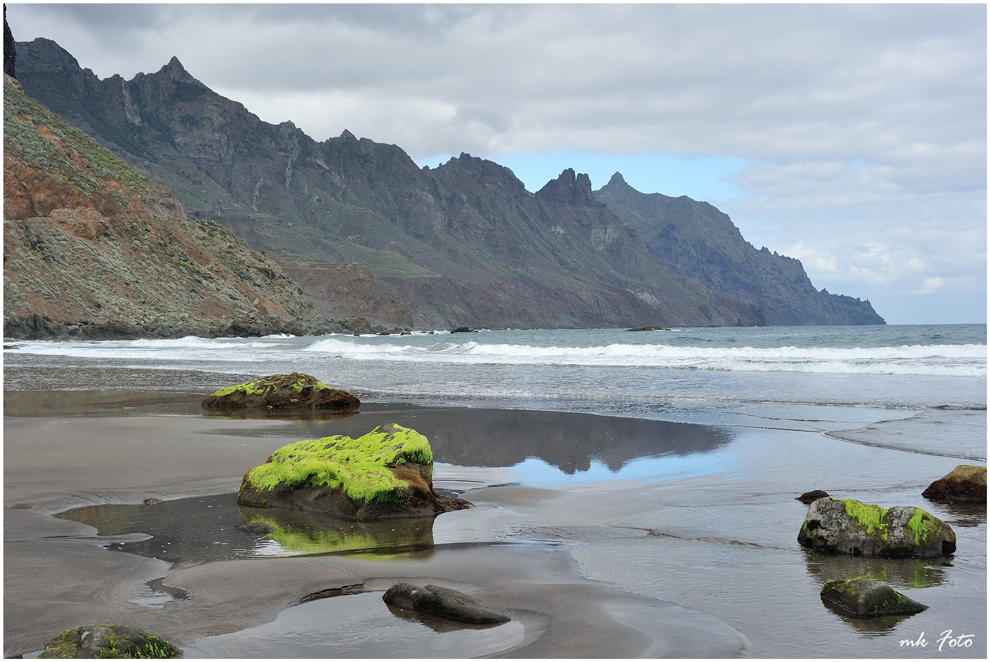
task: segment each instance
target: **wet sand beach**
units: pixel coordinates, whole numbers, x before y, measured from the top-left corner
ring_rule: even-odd
[[[50,392],[4,394],[4,654],[8,657],[39,651],[54,634],[84,623],[119,622],[152,630],[185,648],[189,657],[464,657],[484,654],[520,657],[986,657],[986,507],[940,507],[919,497],[926,484],[956,466],[956,460],[849,443],[809,431],[736,429],[580,414],[368,404],[356,415],[333,420],[238,419],[202,415],[197,396]],[[415,428],[430,437],[436,459],[435,484],[473,501],[474,509],[441,515],[432,523],[431,545],[373,553],[304,555],[277,558],[213,549],[241,545],[236,506],[229,505],[244,472],[283,444],[320,435],[362,433],[387,420]],[[824,558],[800,548],[795,539],[806,509],[794,496],[815,488],[884,505],[918,505],[953,524],[959,549],[950,561]],[[380,593],[399,580],[447,585],[503,606],[515,616],[510,628],[446,632],[442,624],[389,613]],[[873,623],[849,620],[825,609],[817,594],[825,579],[881,572],[896,589],[930,607],[917,616]],[[134,528],[99,537],[90,525],[53,516],[71,508],[127,503]],[[904,648],[899,641],[949,630],[975,636],[968,648]],[[832,429],[865,425],[865,413],[832,408]],[[146,524],[157,518],[166,522],[157,543],[178,548],[153,558]],[[195,512],[214,512],[222,525],[206,522]],[[147,498],[163,499],[162,506],[139,506]]]
[[[698,649],[708,656],[732,656],[745,649],[746,639],[716,619],[663,601],[631,595],[580,577],[576,563],[563,548],[494,541],[440,544],[423,553],[368,560],[331,555],[178,564],[104,549],[104,545],[142,539],[140,533],[100,538],[85,524],[51,517],[67,508],[100,503],[140,503],[147,498],[169,499],[237,491],[243,471],[258,463],[274,448],[297,439],[299,422],[221,419],[196,415],[166,416],[114,415],[112,395],[108,415],[68,417],[5,417],[5,650],[6,657],[38,651],[50,637],[67,628],[89,622],[122,622],[151,630],[184,645],[190,655],[245,657],[245,650],[229,643],[218,649],[203,637],[242,631],[268,623],[307,595],[346,586],[379,595],[397,579],[451,586],[505,606],[521,626],[486,647],[470,640],[445,652],[450,658],[501,652],[520,656],[620,657],[693,655]],[[249,631],[242,639],[260,657],[305,656],[321,649],[324,656],[407,657],[409,645],[365,635],[356,650],[337,651],[328,640],[286,649],[259,647]],[[482,484],[505,477],[500,471],[468,471],[463,475],[438,467],[437,485]],[[182,597],[149,608],[149,585],[157,580],[158,590],[170,589]],[[67,411],[101,413],[91,403],[65,403]],[[334,622],[334,598],[324,599],[324,622]],[[498,498],[478,502],[479,511],[498,508]],[[518,488],[524,502],[538,502],[529,490]],[[427,641],[423,655],[433,657],[439,650]]]

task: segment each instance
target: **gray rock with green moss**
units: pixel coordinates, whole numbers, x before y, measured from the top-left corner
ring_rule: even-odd
[[[329,410],[342,412],[356,410],[360,405],[360,400],[348,392],[330,387],[312,376],[296,372],[286,375],[271,375],[252,382],[230,386],[217,390],[202,402],[203,408],[232,409],[259,408],[268,410],[305,409]]]
[[[283,447],[271,455],[265,463],[248,471],[244,476],[238,495],[238,503],[242,506],[310,511],[336,518],[365,521],[389,517],[426,517],[468,507],[469,503],[461,499],[440,497],[432,488],[433,455],[427,438],[414,430],[387,423],[356,439],[343,436],[335,436],[297,442]]]
[[[144,630],[123,625],[113,625],[102,624],[82,626],[68,630],[50,640],[39,658],[103,658],[120,659],[129,658],[160,659],[177,658],[182,656],[182,650],[160,637]]]
[[[797,539],[802,546],[826,553],[889,557],[936,557],[955,553],[956,537],[949,525],[920,508],[908,507],[896,507],[885,509],[876,505],[862,503],[853,499],[841,500],[825,497],[811,503]]]
[[[419,611],[466,623],[481,624],[505,623],[511,620],[511,616],[506,612],[491,604],[450,588],[429,584],[423,588],[406,582],[398,582],[389,588],[383,596],[383,600],[388,604],[398,608]]]
[[[868,577],[854,577],[847,579],[832,580],[825,583],[821,591],[821,598],[826,605],[848,616],[855,618],[878,618],[884,616],[909,615],[921,612],[928,607],[899,593],[889,586]]]

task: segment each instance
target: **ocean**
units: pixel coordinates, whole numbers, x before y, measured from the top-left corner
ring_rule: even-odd
[[[57,342],[15,341],[4,353],[4,391],[140,391],[206,394],[217,388],[274,373],[304,372],[359,396],[372,417],[422,417],[435,446],[437,485],[461,492],[475,484],[520,486],[554,491],[552,508],[453,513],[438,518],[433,534],[436,544],[506,542],[567,547],[585,576],[631,593],[661,599],[712,615],[748,638],[747,654],[759,657],[986,657],[986,506],[941,506],[919,496],[924,487],[959,464],[986,464],[987,325],[693,328],[635,332],[611,329],[553,330],[480,330],[476,333],[418,332],[405,336],[348,336]],[[794,498],[812,488],[885,506],[916,504],[950,523],[958,535],[958,554],[946,561],[823,558],[800,548],[795,541],[806,508]],[[884,576],[898,590],[930,607],[917,616],[878,623],[855,621],[826,610],[816,594],[825,580],[865,572]],[[304,423],[299,433],[312,436],[351,431],[360,419]],[[951,631],[969,644],[918,647],[902,643]],[[548,431],[538,412],[573,413],[572,423]],[[494,428],[510,419],[490,415],[495,410],[517,411],[512,430]],[[450,411],[443,426],[419,411]]]

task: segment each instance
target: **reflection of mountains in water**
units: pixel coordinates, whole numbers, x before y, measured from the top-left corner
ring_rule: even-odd
[[[572,413],[462,408],[398,408],[390,411],[363,410],[353,417],[321,423],[310,430],[314,437],[335,435],[360,436],[378,425],[390,422],[412,428],[427,436],[433,450],[435,461],[463,466],[511,467],[529,458],[539,458],[569,474],[590,469],[592,459],[599,460],[614,472],[636,458],[666,455],[687,455],[712,451],[728,443],[732,437],[731,432],[702,425]]]

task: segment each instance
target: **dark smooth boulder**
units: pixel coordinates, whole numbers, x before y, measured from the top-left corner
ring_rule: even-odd
[[[312,376],[296,372],[286,375],[271,375],[252,382],[230,386],[218,390],[202,401],[203,408],[231,409],[262,408],[268,410],[314,409],[344,412],[357,409],[360,405],[359,399],[348,392],[330,387]]]
[[[926,606],[903,595],[887,585],[867,577],[855,577],[847,579],[839,579],[826,582],[821,591],[821,598],[825,604],[848,616],[855,618],[876,618],[887,616],[915,614],[927,609]]]
[[[82,626],[68,630],[50,640],[39,658],[110,658],[114,659],[133,658],[165,659],[182,657],[182,650],[160,637],[144,630],[122,625],[111,625],[102,624]]]
[[[795,499],[808,506],[817,499],[828,497],[828,493],[822,490],[815,490],[804,493]]]
[[[943,503],[974,503],[983,504],[987,503],[987,467],[968,465],[959,465],[952,472],[930,484],[921,495],[932,501]]]
[[[343,436],[333,436],[315,440],[305,440],[284,446],[271,455],[265,463],[245,473],[238,495],[238,505],[260,508],[281,508],[319,513],[334,518],[364,521],[394,517],[429,517],[470,506],[464,499],[443,497],[433,491],[432,478],[433,464],[432,451],[426,437],[414,430],[387,423],[356,439]]]
[[[462,622],[476,624],[491,624],[508,622],[512,619],[509,614],[496,606],[453,589],[430,584],[423,587],[404,582],[399,582],[390,587],[382,597],[385,602],[396,607],[424,612]]]
[[[474,333],[478,332],[466,326],[461,326],[463,327],[458,327],[451,330],[450,333]]]
[[[949,525],[920,508],[908,507],[896,507],[885,509],[876,505],[862,503],[854,499],[840,500],[827,497],[812,501],[797,539],[802,546],[826,553],[860,556],[901,557],[934,557],[952,554],[956,548],[956,536]]]
[[[659,326],[644,326],[646,327],[631,328],[626,330],[629,332],[655,331],[669,331],[670,329],[665,327]]]

